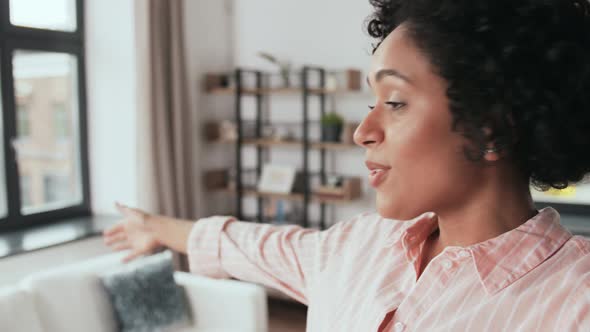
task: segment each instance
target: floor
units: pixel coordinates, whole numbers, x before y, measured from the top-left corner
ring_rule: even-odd
[[[269,297],[268,301],[269,323],[269,332],[305,332],[307,310],[307,306],[296,302],[281,300],[283,299],[275,299]]]

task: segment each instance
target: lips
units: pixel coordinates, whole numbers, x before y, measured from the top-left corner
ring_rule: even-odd
[[[388,169],[392,167],[386,165],[370,161],[367,160],[365,163],[367,167],[369,170],[380,169]]]
[[[369,173],[369,181],[372,187],[376,187],[385,180],[389,170],[391,167],[386,165],[370,161],[366,161],[365,163],[370,172]]]

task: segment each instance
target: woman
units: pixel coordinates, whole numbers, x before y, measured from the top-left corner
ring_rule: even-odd
[[[105,233],[105,241],[116,250],[132,249],[128,260],[163,246],[188,253],[191,271],[217,278],[234,277],[275,287],[308,306],[307,331],[590,331],[590,242],[579,236],[574,236],[559,224],[559,214],[551,207],[536,211],[529,190],[529,182],[541,189],[560,188],[581,180],[590,169],[590,6],[586,0],[516,0],[508,1],[432,0],[394,1],[372,0],[375,11],[368,25],[369,34],[377,39],[367,80],[377,99],[356,131],[354,141],[365,148],[369,179],[377,194],[377,213],[366,213],[338,223],[323,232],[292,225],[281,227],[237,221],[230,217],[217,216],[192,222],[147,214],[121,205],[122,222]]]

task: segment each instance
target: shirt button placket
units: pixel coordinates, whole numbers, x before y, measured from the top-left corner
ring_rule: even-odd
[[[463,258],[466,258],[470,256],[470,253],[466,250],[462,250],[459,252],[459,256]]]
[[[449,269],[452,267],[452,262],[448,259],[444,259],[441,263],[444,268],[448,270]]]
[[[400,332],[404,331],[405,327],[405,325],[404,324],[400,322],[396,322],[394,325],[394,331],[396,332]]]

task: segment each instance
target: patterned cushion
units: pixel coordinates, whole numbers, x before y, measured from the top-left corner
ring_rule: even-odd
[[[101,281],[108,294],[118,321],[119,330],[123,332],[131,332],[170,331],[189,324],[190,322],[188,303],[182,287],[176,284],[173,277],[174,271],[171,251],[166,251],[161,253],[146,257],[137,259],[114,270],[106,272],[100,275]]]

